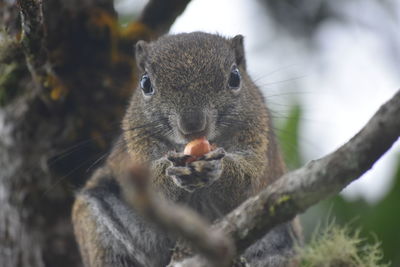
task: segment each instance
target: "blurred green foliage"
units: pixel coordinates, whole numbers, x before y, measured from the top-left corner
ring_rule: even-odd
[[[339,225],[345,227],[349,226],[354,229],[360,229],[359,237],[363,239],[368,243],[372,245],[380,242],[384,255],[384,262],[391,262],[391,266],[400,266],[400,229],[400,211],[398,207],[400,204],[400,154],[394,179],[393,184],[387,195],[378,202],[374,204],[370,204],[363,199],[358,199],[353,201],[347,200],[339,195],[323,201],[308,210],[305,214],[301,215],[301,219],[306,240],[310,240],[312,235],[320,223],[334,220]],[[296,104],[289,109],[288,116],[285,121],[276,122],[279,127],[277,134],[284,158],[289,169],[300,167],[303,161],[299,145],[299,129],[301,125],[302,110],[300,105]]]
[[[299,133],[300,119],[302,114],[302,110],[299,104],[293,104],[289,111],[288,117],[284,120],[276,123],[280,126],[277,130],[277,134],[283,156],[288,169],[291,170],[297,168],[301,166],[302,162],[299,149]]]

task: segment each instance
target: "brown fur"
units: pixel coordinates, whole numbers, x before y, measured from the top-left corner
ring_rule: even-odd
[[[247,75],[242,36],[237,36],[232,39],[226,39],[219,36],[202,33],[193,33],[163,37],[152,43],[139,42],[136,47],[136,58],[140,72],[148,74],[156,93],[149,97],[143,95],[140,88],[134,92],[122,126],[124,132],[104,167],[96,172],[76,200],[73,211],[73,219],[77,238],[86,266],[106,266],[104,262],[112,262],[114,266],[140,266],[140,256],[125,256],[126,265],[120,259],[118,262],[103,258],[108,253],[115,253],[112,248],[103,242],[119,229],[124,233],[123,220],[118,221],[118,207],[110,216],[110,222],[119,221],[114,224],[97,217],[88,203],[88,199],[98,199],[93,203],[99,203],[100,207],[110,205],[113,212],[114,197],[119,200],[124,209],[130,209],[123,196],[131,193],[122,186],[124,177],[122,174],[127,165],[133,161],[150,163],[152,174],[152,186],[168,199],[185,203],[195,209],[210,220],[216,219],[230,211],[249,197],[257,193],[284,173],[284,166],[272,131],[270,118],[262,94]],[[184,155],[170,151],[183,151],[184,144],[198,135],[206,135],[216,147],[224,148],[221,155],[212,155],[194,164],[195,168],[173,165],[166,155],[177,158]],[[292,240],[293,229],[289,224],[269,235],[270,245],[253,246],[248,254],[254,257],[263,251],[274,255],[264,261],[267,266],[285,266],[285,255],[290,255]],[[196,112],[205,116],[208,128],[200,133],[193,133],[190,137],[184,136],[179,132],[179,124],[185,112]],[[193,191],[180,184],[166,173],[179,173],[180,167],[185,168],[182,174],[195,170],[199,173],[209,173],[210,177],[202,177],[194,174],[189,177],[211,178],[203,181]],[[241,74],[241,87],[239,92],[229,89],[227,83],[231,69],[235,63]],[[160,242],[173,245],[174,240],[164,236]],[[135,235],[137,228],[126,229],[126,236]],[[103,223],[105,229],[112,229],[100,238]],[[221,169],[221,172],[213,172],[210,168]],[[108,184],[117,189],[106,189]],[[275,251],[275,247],[281,246],[281,251]],[[165,247],[167,256],[171,248]]]

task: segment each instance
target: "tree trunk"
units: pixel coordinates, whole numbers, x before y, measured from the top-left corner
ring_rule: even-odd
[[[169,10],[159,13],[167,1],[151,1],[139,20],[124,29],[120,28],[112,0],[22,0],[16,1],[0,0],[0,194],[0,262],[6,267],[23,266],[39,267],[46,266],[82,266],[73,236],[70,215],[74,191],[78,189],[90,175],[91,170],[104,159],[112,141],[118,135],[119,123],[134,87],[134,77],[133,44],[140,39],[149,40],[167,31],[174,20],[184,9],[189,1],[175,0],[170,2]]]

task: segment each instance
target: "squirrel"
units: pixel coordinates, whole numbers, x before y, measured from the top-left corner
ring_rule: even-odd
[[[187,205],[211,221],[221,218],[248,198],[256,194],[283,174],[285,167],[272,129],[270,116],[261,92],[246,72],[246,65],[243,36],[239,35],[231,38],[200,32],[165,35],[152,42],[138,41],[135,47],[135,57],[140,76],[122,123],[122,133],[103,166],[97,169],[81,191],[77,193],[72,213],[72,217],[75,234],[85,266],[89,267],[115,266],[141,266],[150,267],[167,266],[177,240],[142,218],[128,202],[129,188],[124,186],[124,170],[129,162],[150,162],[151,187],[169,200]],[[288,266],[294,251],[294,245],[299,236],[299,229],[292,221],[275,228],[246,250],[242,256],[250,266]],[[217,147],[197,160],[182,165],[182,160],[187,156],[182,153],[185,144],[199,137],[204,137]]]

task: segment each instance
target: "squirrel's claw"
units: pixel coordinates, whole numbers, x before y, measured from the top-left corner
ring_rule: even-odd
[[[168,160],[172,163],[173,166],[185,166],[185,164],[190,157],[191,157],[190,155],[186,155],[183,153],[181,153],[173,151],[169,151],[166,156]]]
[[[194,191],[194,190],[211,184],[215,181],[221,176],[222,170],[222,165],[221,160],[225,155],[225,151],[221,148],[212,151],[197,160],[190,162],[184,162],[190,156],[184,155],[179,155],[183,153],[179,153],[173,152],[166,156],[171,161],[172,165],[166,169],[166,175],[172,178],[176,185],[190,192]],[[178,164],[183,162],[183,166]]]
[[[216,160],[222,159],[225,155],[226,153],[224,149],[222,148],[217,148],[213,150],[199,158],[198,160],[203,160],[207,161]]]

